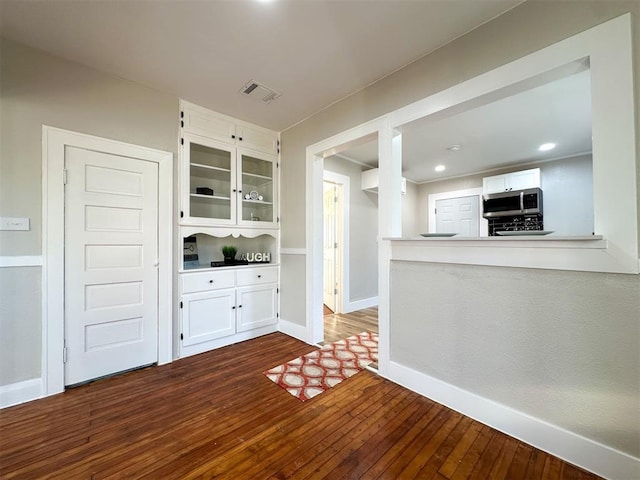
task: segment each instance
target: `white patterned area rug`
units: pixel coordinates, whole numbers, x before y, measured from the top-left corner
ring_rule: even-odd
[[[269,379],[303,402],[316,396],[361,371],[368,365],[377,361],[378,357],[378,335],[370,332],[364,332],[357,335],[325,345],[321,349],[302,356],[264,372]]]

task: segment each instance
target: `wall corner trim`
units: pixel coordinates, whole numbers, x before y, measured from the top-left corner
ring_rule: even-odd
[[[304,342],[307,343],[307,327],[304,325],[300,325],[286,320],[280,319],[278,323],[278,331],[285,334]]]
[[[345,302],[345,313],[348,313],[367,308],[377,307],[379,302],[378,296],[361,299]]]
[[[572,432],[455,386],[395,362],[390,361],[386,378],[409,389],[500,431],[580,467],[604,477],[614,479],[640,478],[640,459],[636,458]]]
[[[42,256],[0,256],[0,268],[21,267],[41,267],[43,264],[43,260]]]
[[[6,385],[0,386],[0,408],[4,408],[41,398],[43,391],[43,384],[41,378],[36,378],[27,380]]]
[[[306,248],[281,248],[280,250],[280,254],[283,255],[306,255],[307,253]]]

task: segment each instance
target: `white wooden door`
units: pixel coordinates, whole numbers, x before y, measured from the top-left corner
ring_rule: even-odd
[[[65,385],[70,385],[157,362],[158,350],[158,163],[74,147],[66,147],[65,162],[67,177],[65,194]]]
[[[247,287],[241,287],[237,289],[237,307],[236,311],[237,325],[237,331],[242,332],[257,328],[275,324],[277,320],[276,313],[276,286],[271,283],[266,285]]]
[[[184,295],[182,307],[182,346],[189,346],[221,338],[236,333],[235,327],[236,309],[236,298],[235,289],[222,289],[206,292]]]
[[[324,221],[323,230],[323,301],[325,305],[335,312],[336,310],[336,265],[337,237],[336,226],[337,222],[336,213],[336,207],[337,189],[336,185],[325,182],[323,217]]]
[[[455,233],[460,236],[471,237],[479,236],[479,221],[478,196],[467,196],[436,201],[436,233]]]

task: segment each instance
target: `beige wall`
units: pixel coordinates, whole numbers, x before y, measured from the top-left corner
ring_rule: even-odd
[[[423,264],[393,267],[392,277],[391,359],[504,405],[640,458],[638,408],[640,404],[638,357],[640,330],[640,287],[638,276],[527,270],[505,268]],[[373,85],[328,108],[282,134],[282,177],[283,181],[282,228],[283,245],[293,248],[305,247],[305,147],[538,50],[627,12],[633,12],[636,95],[638,99],[638,66],[640,62],[640,3],[636,1],[529,1]],[[282,276],[294,275],[301,291],[305,281],[304,271],[291,272],[284,266]],[[487,298],[498,289],[502,298],[493,305]],[[482,341],[490,331],[498,334],[489,342]],[[295,300],[284,294],[280,301],[285,305]],[[446,187],[460,190],[468,186],[457,184]],[[487,370],[478,377],[479,368]],[[534,297],[522,294],[531,291]]]
[[[178,124],[178,101],[176,97],[147,88],[3,39],[0,48],[1,93],[0,116],[0,216],[30,217],[32,230],[25,232],[0,232],[0,256],[40,256],[42,251],[42,124],[173,152],[177,152]],[[0,333],[0,386],[40,376],[41,326],[40,268],[11,267],[0,270]]]
[[[451,384],[634,456],[640,457],[640,402],[640,331],[639,318],[640,286],[637,276],[438,264],[393,262],[391,274],[391,354],[394,361]]]
[[[516,8],[393,74],[320,112],[307,120],[282,133],[282,183],[288,187],[283,193],[282,216],[282,229],[283,247],[300,248],[305,247],[305,150],[307,146],[466,80],[486,72],[627,12],[633,12],[635,40],[638,44],[640,5],[637,1],[570,0],[561,1],[529,0]],[[635,48],[636,66],[640,64],[640,48]],[[636,80],[636,97],[639,90]]]

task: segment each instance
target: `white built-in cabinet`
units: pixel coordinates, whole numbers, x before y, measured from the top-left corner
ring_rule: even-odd
[[[184,132],[191,133],[222,142],[226,144],[275,155],[279,155],[279,135],[275,132],[237,120],[233,118],[217,113],[185,101],[181,101],[181,127]]]
[[[187,252],[187,246],[194,248],[193,244],[185,242],[185,238],[196,238],[195,247],[199,257],[195,264],[184,262],[179,270],[180,345],[179,356],[188,356],[276,331],[279,314],[279,224],[278,189],[279,133],[233,119],[181,100],[180,123],[180,221],[181,251]],[[251,258],[252,253],[268,253],[268,262],[243,265],[224,265],[221,252],[221,245],[232,245],[238,247],[238,254]]]
[[[495,193],[532,188],[540,188],[540,168],[530,169],[498,175],[486,177],[483,178],[483,193],[487,194],[491,193]]]

